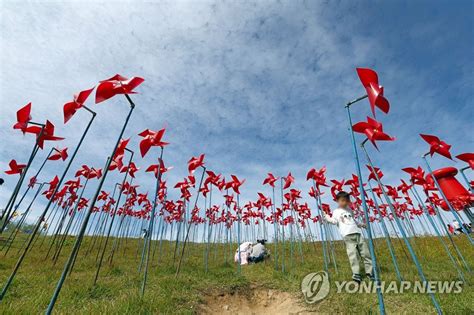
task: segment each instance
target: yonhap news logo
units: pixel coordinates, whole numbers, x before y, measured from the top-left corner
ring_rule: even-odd
[[[302,281],[301,285],[301,289],[307,303],[312,304],[322,300],[328,296],[330,289],[329,277],[326,271],[320,271],[316,273],[311,273],[305,276]]]
[[[383,294],[401,294],[405,293],[424,294],[428,293],[445,294],[460,294],[463,290],[463,281],[382,281],[378,282],[370,281],[364,281],[360,283],[353,281],[334,281],[335,290],[336,294],[344,293],[347,294],[375,294],[379,288]],[[330,291],[331,285],[328,273],[323,271],[306,274],[301,283],[301,289],[305,299],[308,304],[312,304],[320,301],[326,298]]]

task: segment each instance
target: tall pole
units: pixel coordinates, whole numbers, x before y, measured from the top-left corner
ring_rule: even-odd
[[[357,172],[359,183],[359,187],[361,198],[365,219],[367,226],[367,230],[369,241],[369,249],[371,257],[375,282],[377,285],[377,293],[379,308],[381,315],[385,314],[385,308],[383,296],[380,286],[380,281],[378,272],[376,259],[369,217],[367,203],[366,205],[365,192],[363,186],[362,176],[360,166],[359,158],[355,140],[355,136],[352,127],[352,120],[350,110],[350,106],[355,103],[368,97],[367,95],[358,98],[348,103],[346,106],[349,124],[349,129],[351,137],[352,147],[353,145],[354,160]]]
[[[149,227],[144,239],[144,249],[143,253],[147,252],[146,253],[145,262],[145,267],[143,280],[141,290],[141,296],[143,297],[144,295],[147,277],[151,244],[151,241],[153,230],[155,213],[159,197],[158,196],[160,188],[161,178],[162,174],[160,164],[161,166],[161,161],[163,157],[163,147],[161,147],[160,159],[158,166],[158,171],[156,176],[157,178],[153,203],[153,206],[150,215]],[[143,261],[143,254],[142,259]]]

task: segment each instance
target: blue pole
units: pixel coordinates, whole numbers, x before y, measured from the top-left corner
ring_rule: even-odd
[[[460,169],[460,172],[463,178],[467,185],[468,189],[472,192],[474,191],[474,189],[472,188],[470,183],[467,177],[464,172],[465,170],[469,168],[470,167],[465,167]]]
[[[152,237],[155,215],[156,207],[158,203],[158,195],[160,188],[161,177],[162,175],[160,167],[158,167],[157,179],[153,203],[153,207],[150,214],[150,218],[149,225],[145,238],[146,241],[144,245],[144,252],[146,249],[145,264],[144,275],[141,290],[141,297],[145,296],[144,295],[147,278],[149,261],[150,252]],[[163,147],[161,147],[160,157],[159,161],[161,161],[163,156]]]
[[[361,197],[362,205],[364,212],[365,220],[367,224],[367,229],[369,241],[369,249],[371,257],[375,282],[377,285],[377,293],[379,308],[381,314],[385,314],[385,308],[383,296],[382,292],[381,292],[379,275],[377,269],[377,264],[376,260],[374,247],[370,225],[370,221],[365,196],[365,192],[363,187],[362,176],[360,166],[359,158],[356,145],[354,133],[352,129],[352,120],[350,111],[350,107],[355,101],[351,102],[353,103],[348,103],[346,107],[349,123],[349,129],[351,137],[352,147],[353,145],[354,160],[356,168],[359,181],[359,188]],[[358,99],[360,100],[366,97],[364,97]]]

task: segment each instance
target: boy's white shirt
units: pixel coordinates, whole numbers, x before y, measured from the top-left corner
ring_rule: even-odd
[[[324,213],[324,219],[328,222],[337,226],[342,237],[351,234],[359,233],[359,234],[363,235],[358,223],[355,221],[352,210],[348,209],[338,208],[333,211],[332,216],[331,217]]]

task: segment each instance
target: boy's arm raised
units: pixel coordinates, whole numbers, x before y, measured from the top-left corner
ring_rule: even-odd
[[[332,217],[331,217],[325,213],[323,211],[323,217],[325,221],[331,224],[337,225],[338,223],[337,217],[337,213],[335,210],[332,215]]]

